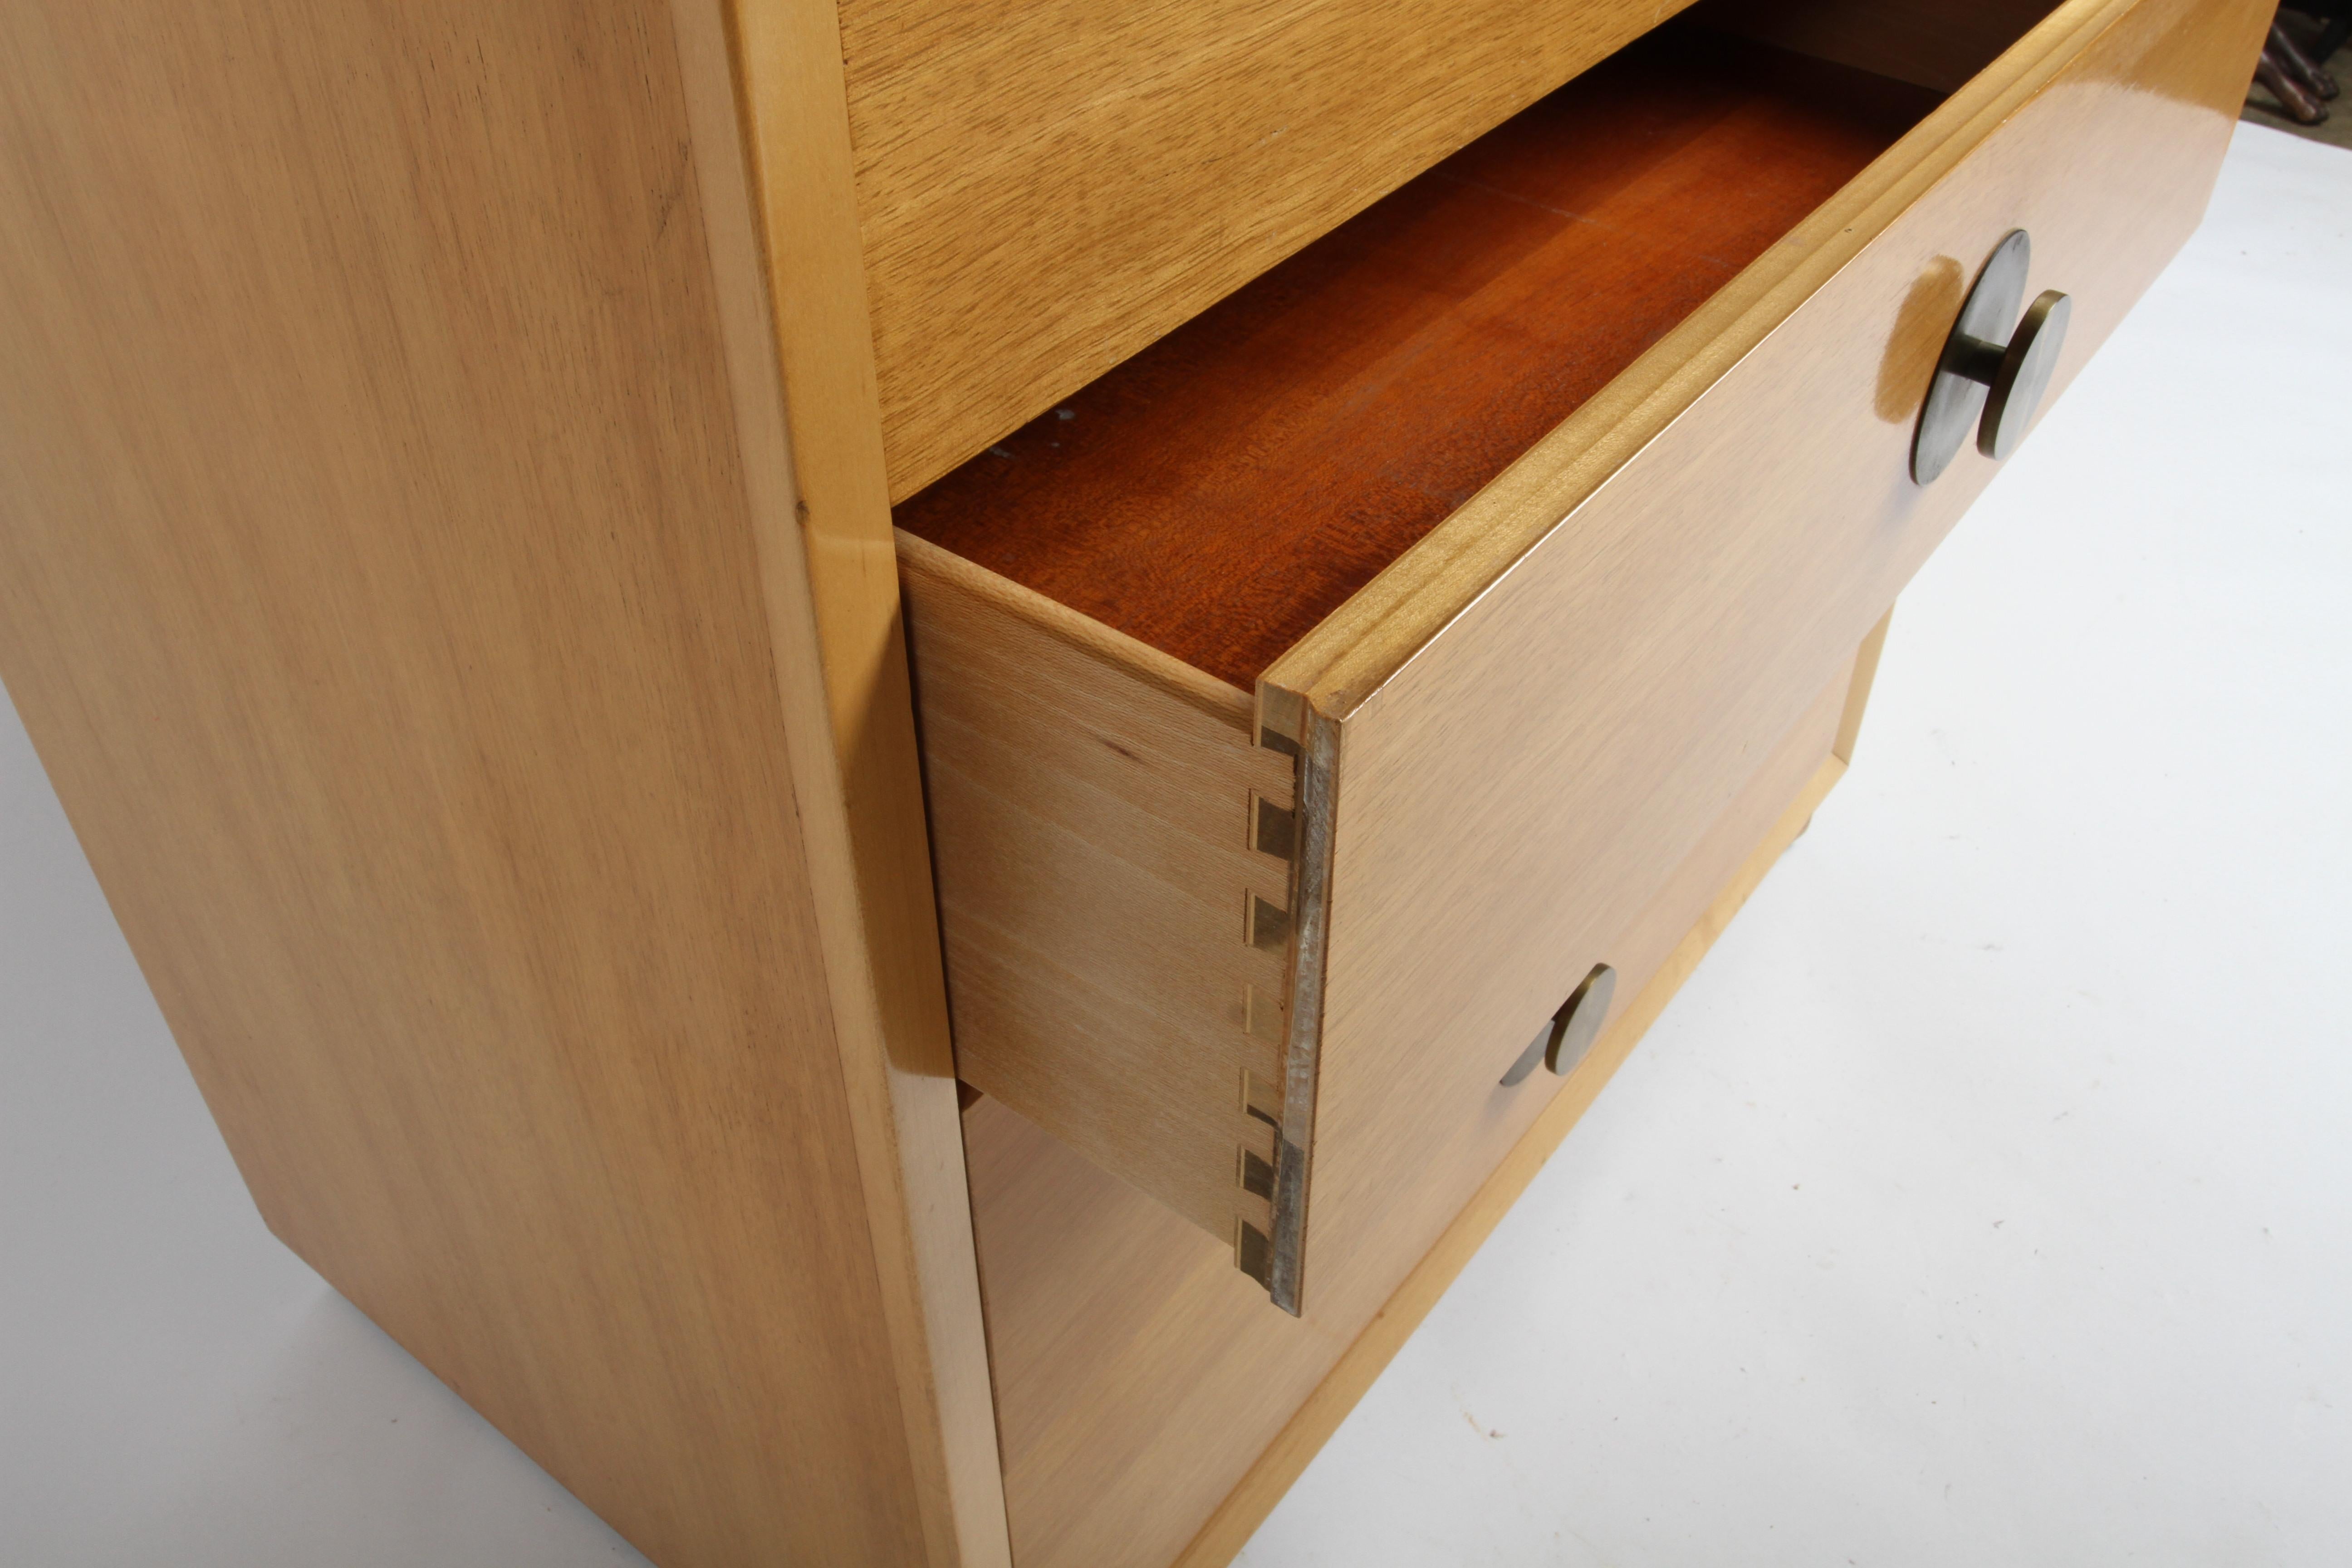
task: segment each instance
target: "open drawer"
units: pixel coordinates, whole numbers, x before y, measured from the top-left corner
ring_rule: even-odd
[[[1835,704],[1858,645],[1995,468],[1971,447],[1927,485],[1911,473],[1915,425],[1971,279],[2011,230],[2031,234],[2029,290],[2063,289],[2074,310],[2051,389],[2063,385],[2198,221],[2229,135],[2263,6],[2252,0],[2070,0],[1988,64],[1930,26],[1864,29],[1841,16],[1934,18],[1937,7],[1711,1],[1517,116],[898,506],[898,518],[960,1075],[1217,1237],[1282,1307],[1301,1311],[1307,1277],[1355,1301],[1411,1267],[1559,1079],[1497,1080],[1595,965],[1620,965],[1636,920],[1791,733]]]

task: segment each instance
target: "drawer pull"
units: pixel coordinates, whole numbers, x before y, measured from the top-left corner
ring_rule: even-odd
[[[1566,1076],[1585,1058],[1606,1019],[1613,992],[1615,971],[1607,964],[1596,965],[1521,1054],[1500,1081],[1501,1088],[1514,1087],[1529,1076],[1539,1060],[1557,1075]]]
[[[2047,388],[2064,341],[2071,310],[2068,295],[2044,290],[2017,320],[2032,255],[2028,233],[2012,230],[1996,247],[1972,288],[1948,340],[1920,416],[1912,455],[1912,477],[1923,486],[1937,479],[1957,453],[1971,423],[1978,425],[1977,447],[1988,458],[2005,459],[2020,444]]]

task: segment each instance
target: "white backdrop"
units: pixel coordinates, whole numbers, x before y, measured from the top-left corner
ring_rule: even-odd
[[[1458,1564],[2323,1564],[2352,1559],[2352,154],[2242,126],[2208,224],[1902,600],[1853,771],[1595,1108],[1244,1554],[1248,1568]],[[0,1563],[214,1568],[550,1568],[643,1561],[280,1248],[257,1219],[21,731],[0,710]]]

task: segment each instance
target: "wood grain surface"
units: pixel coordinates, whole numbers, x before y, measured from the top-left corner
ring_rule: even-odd
[[[1671,14],[1684,0],[1156,0],[1109,8],[1083,0],[845,0],[841,28],[893,498],[910,493]]]
[[[1171,1568],[1223,1568],[1239,1552],[1447,1289],[1663,1011],[1846,771],[1834,757],[1824,760],[1630,1005],[1623,1007],[1572,1077],[1510,1149],[1507,1156],[1354,1341],[1176,1560]]]
[[[227,0],[214,5],[12,5],[0,20],[0,668],[125,933],[268,1224],[397,1340],[664,1568],[775,1563],[1003,1563],[972,1279],[937,1272],[962,1219],[954,1148],[905,1149],[857,876],[822,660],[830,657],[802,552],[720,18],[684,4],[307,5]],[[954,1126],[951,1080],[933,1075],[924,1090]]]
[[[1297,690],[1340,732],[1311,1208],[1308,1300],[1385,1289],[1441,1229],[1486,1170],[1460,1153],[1487,1113],[1482,1086],[1460,1073],[1458,1056],[1489,1039],[1526,1037],[1594,962],[1608,962],[1623,909],[1643,905],[1836,668],[1841,667],[1991,473],[1975,455],[1924,489],[1906,472],[1911,419],[1963,280],[2012,226],[2033,233],[2033,288],[2064,286],[2077,300],[2061,384],[2098,344],[2197,222],[2233,124],[2239,70],[2252,53],[2259,7],[2241,0],[2140,0],[2070,16],[2008,60],[2030,91],[2015,103],[1998,93],[1964,132],[1934,121],[1889,156],[1905,167],[1956,132],[1977,138],[1942,177],[1873,224],[1868,245],[1434,636],[1410,649],[1377,626],[1364,638],[1403,667],[1377,687],[1357,686],[1358,648]],[[1549,439],[1471,509],[1506,527],[1551,515]]]
[[[2071,166],[2066,138],[2095,128],[2107,107],[2143,117],[2151,134],[2174,134],[2202,161],[2185,167],[2114,151],[2122,137],[2100,136],[2098,148],[2125,163],[2115,200],[2097,200],[2084,219],[2095,239],[2127,247],[2138,209],[2152,206],[2146,222],[2185,233],[2210,188],[2217,108],[2236,92],[2245,14],[2224,0],[2175,0],[2138,11],[2131,0],[2070,0],[1649,350],[1564,423],[1293,647],[1265,675],[1269,684],[1293,694],[1313,692],[1334,717],[1368,697],[1666,429],[1936,186],[1938,205],[2000,195],[2007,182],[2032,179],[2063,207]],[[1869,404],[1884,442],[1906,432],[1976,259],[1945,250],[1913,224],[1907,244],[1929,248],[1919,270],[1900,279],[1856,276],[1813,312],[1825,315],[1862,292],[1868,322],[1850,328],[1871,381]],[[1991,182],[1973,173],[1972,155],[2003,122],[2035,102],[2063,70],[2073,79],[2033,112],[2034,127],[2003,134],[2007,150]],[[2126,300],[2110,300],[2063,365],[2055,394]],[[1798,430],[1808,426],[1808,405],[1777,388],[1770,400]],[[2137,18],[2090,61],[2080,54],[2126,16]],[[2144,279],[2170,251],[2145,255],[2136,269]],[[1968,459],[1980,487],[1983,459]]]
[[[744,469],[772,619],[814,622],[815,647],[777,667],[788,718],[811,718],[791,738],[800,789],[825,808],[803,813],[821,901],[851,1115],[897,1360],[897,1388],[913,1447],[925,1543],[937,1561],[994,1566],[1007,1563],[1001,1483],[961,1153],[960,1120],[867,319],[835,9],[828,0],[672,0]]]
[[[1366,1387],[1629,1051],[1842,768],[1825,759],[1848,689],[1832,684],[1647,910],[1626,911],[1618,1017],[1585,1062],[1565,1080],[1542,1072],[1511,1091],[1491,1086],[1525,1038],[1496,1038],[1461,1065],[1489,1079],[1493,1111],[1460,1158],[1494,1180],[1466,1188],[1454,1222],[1379,1292],[1320,1293],[1302,1321],[1276,1310],[1222,1247],[991,1099],[967,1113],[967,1142],[1016,1561],[1025,1568],[1203,1568],[1226,1562]]]
[[[1225,680],[1243,687],[1847,182],[1935,105],[1930,94],[1839,67],[1672,27],[1591,69],[898,507],[900,526]]]
[[[1891,608],[1865,637],[1857,654],[1850,694],[1832,752],[1839,761],[1851,763],[1893,616]]]
[[[1246,1113],[1241,1075],[1278,1082],[1280,1041],[1250,1027],[1250,998],[1278,1007],[1284,986],[1284,948],[1250,940],[1255,906],[1284,907],[1287,861],[1253,847],[1252,802],[1290,807],[1289,761],[1253,743],[1251,698],[919,540],[906,539],[903,562],[959,1068],[966,1080],[1232,1246],[1237,1219],[1270,1232],[1267,1199],[1240,1185],[1241,1151],[1273,1163],[1273,1128]]]

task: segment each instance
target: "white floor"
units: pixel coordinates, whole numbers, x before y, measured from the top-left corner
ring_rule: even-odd
[[[1454,1564],[2326,1564],[2352,1561],[2352,153],[2242,127],[2208,225],[1903,600],[1853,773],[1504,1226],[1245,1552],[1249,1568]],[[260,1227],[11,712],[0,744],[0,1564],[528,1568],[642,1561],[289,1257]]]

